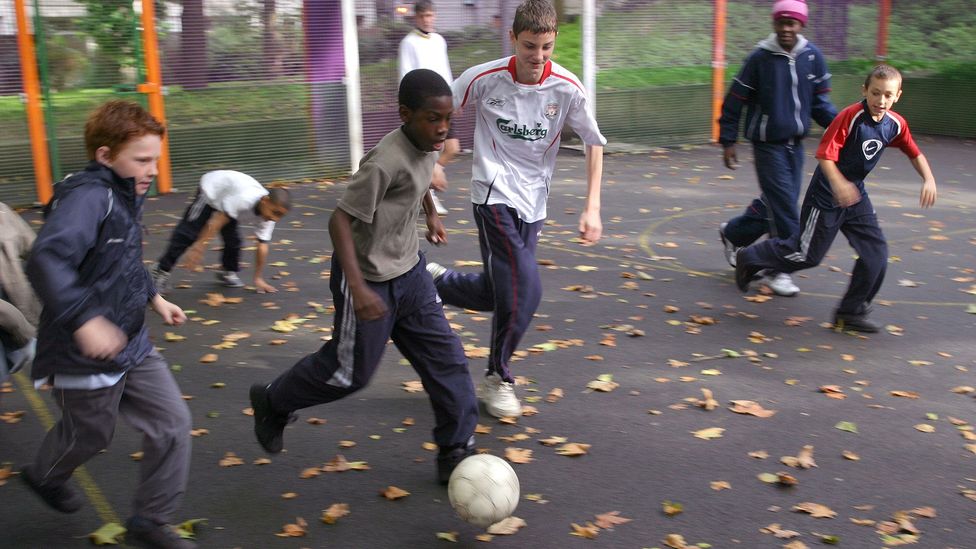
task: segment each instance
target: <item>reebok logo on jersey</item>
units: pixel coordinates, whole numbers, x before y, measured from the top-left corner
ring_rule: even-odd
[[[543,139],[548,135],[548,128],[544,128],[541,123],[535,123],[535,127],[531,128],[524,124],[514,123],[510,120],[499,118],[496,121],[496,125],[501,133],[511,138],[532,141]]]
[[[875,139],[870,139],[862,142],[862,151],[864,156],[867,160],[871,160],[875,156],[882,150],[883,146],[882,141]]]

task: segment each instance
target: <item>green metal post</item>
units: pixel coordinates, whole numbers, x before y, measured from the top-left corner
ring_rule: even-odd
[[[61,169],[58,148],[58,143],[52,98],[50,89],[48,71],[48,61],[41,14],[39,0],[33,0],[34,16],[34,29],[42,95],[45,106],[44,115],[50,159],[52,173],[55,181],[60,181],[65,175]]]

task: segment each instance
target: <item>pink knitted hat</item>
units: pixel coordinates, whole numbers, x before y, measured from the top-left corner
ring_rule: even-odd
[[[774,20],[781,18],[791,18],[800,21],[805,27],[808,20],[808,10],[806,2],[802,0],[778,0],[773,4],[772,16]]]

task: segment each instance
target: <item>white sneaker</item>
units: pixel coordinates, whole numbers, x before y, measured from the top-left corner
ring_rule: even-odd
[[[490,415],[500,418],[505,417],[521,417],[522,407],[514,391],[514,384],[504,381],[496,374],[487,375],[479,388],[479,397],[484,404],[487,411]]]
[[[216,277],[224,286],[234,288],[239,288],[245,285],[236,272],[232,271],[218,271]]]
[[[762,283],[766,284],[776,295],[788,297],[796,296],[800,290],[787,273],[770,273],[763,278]]]
[[[449,212],[445,206],[441,202],[434,191],[431,189],[430,193],[435,209],[436,213],[440,216],[446,216]]]
[[[446,273],[448,269],[442,265],[435,262],[427,262],[426,269],[432,277],[435,282],[442,276]]]
[[[724,221],[720,226],[719,232],[721,241],[724,247],[724,252],[726,260],[733,268],[736,267],[736,253],[742,248],[733,245],[725,236],[724,231],[728,223]]]

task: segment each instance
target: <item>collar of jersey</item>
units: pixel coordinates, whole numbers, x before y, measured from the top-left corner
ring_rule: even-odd
[[[522,83],[517,80],[516,65],[516,57],[512,56],[509,61],[508,65],[508,69],[514,82],[521,85],[534,85],[532,84],[526,84]],[[552,73],[552,61],[550,60],[545,63],[544,69],[539,81],[535,85],[541,85]]]

